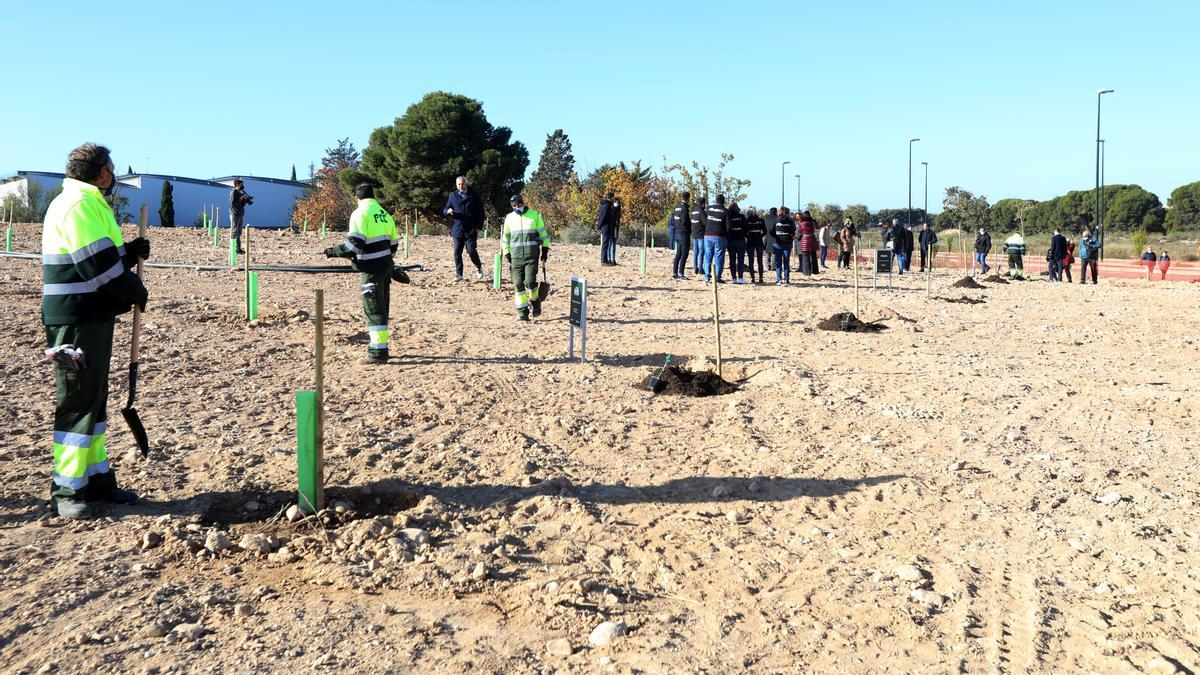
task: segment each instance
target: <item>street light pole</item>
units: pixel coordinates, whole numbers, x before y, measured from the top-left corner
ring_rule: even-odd
[[[921,163],[924,168],[924,209],[923,223],[928,226],[928,161],[922,161]]]
[[[1100,213],[1104,213],[1105,203],[1103,189],[1106,183],[1105,178],[1105,164],[1106,146],[1105,139],[1100,140],[1101,149],[1100,172],[1100,193],[1098,217]]]
[[[785,169],[787,165],[791,163],[790,161],[783,161],[781,167],[781,196],[780,205],[783,206],[786,204],[785,187]]]
[[[1100,259],[1104,260],[1104,246],[1105,234],[1101,217],[1100,204],[1100,162],[1101,146],[1102,142],[1100,132],[1101,97],[1105,94],[1114,92],[1114,89],[1101,89],[1097,91],[1097,123],[1096,146],[1096,172],[1095,207],[1096,227],[1100,229],[1101,244]]]
[[[908,143],[909,152],[908,171],[908,207],[906,213],[906,226],[911,226],[911,214],[912,162],[912,144],[919,141],[919,138],[911,138]]]
[[[797,199],[796,206],[797,210],[801,209],[800,193],[800,174],[793,175],[796,179],[796,195]]]

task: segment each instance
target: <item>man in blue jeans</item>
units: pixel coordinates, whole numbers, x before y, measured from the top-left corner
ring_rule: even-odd
[[[715,204],[708,207],[705,212],[704,247],[704,271],[706,284],[715,279],[715,283],[723,283],[721,277],[727,243],[727,235],[729,223],[729,215],[725,205],[725,198],[723,194],[717,196]]]
[[[600,264],[606,266],[615,266],[615,252],[614,247],[616,235],[616,210],[613,203],[614,193],[610,191],[600,200],[597,222],[597,228],[601,236],[600,253]]]
[[[979,233],[974,243],[975,255],[975,259],[979,266],[980,270],[980,274],[986,275],[991,267],[986,263],[986,259],[991,247],[991,238],[984,227],[979,227]]]
[[[694,274],[699,275],[704,274],[704,239],[706,200],[702,200],[693,206],[689,214],[693,252]]]

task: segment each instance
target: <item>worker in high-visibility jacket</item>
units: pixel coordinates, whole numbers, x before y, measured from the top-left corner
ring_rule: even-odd
[[[358,208],[350,215],[347,240],[337,246],[324,249],[325,256],[350,258],[355,269],[359,270],[363,306],[367,322],[369,337],[368,356],[359,362],[370,365],[386,364],[389,356],[389,333],[390,287],[394,265],[393,256],[398,247],[396,226],[393,219],[374,198],[374,188],[369,184],[360,184],[354,189]]]
[[[48,342],[47,360],[56,364],[56,397],[53,447],[54,467],[50,491],[60,517],[78,519],[92,516],[91,502],[136,503],[137,494],[118,488],[106,448],[108,379],[116,316],[130,311],[135,304],[144,309],[149,292],[133,270],[137,260],[149,257],[149,242],[141,237],[125,243],[106,197],[116,188],[115,169],[108,148],[88,142],[70,152],[62,191],[50,204],[44,219],[42,240],[43,280],[42,318]]]
[[[1024,279],[1023,262],[1023,257],[1026,251],[1026,244],[1020,232],[1014,232],[1010,237],[1005,240],[1004,247],[1008,255],[1009,277],[1016,279]]]
[[[512,212],[506,215],[502,230],[502,250],[510,265],[511,277],[515,286],[515,304],[520,321],[529,321],[531,306],[533,316],[541,316],[541,304],[537,278],[539,261],[546,262],[549,253],[550,239],[540,213],[526,206],[520,194],[511,196]]]

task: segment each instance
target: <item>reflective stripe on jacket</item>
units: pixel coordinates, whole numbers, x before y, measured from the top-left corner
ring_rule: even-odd
[[[366,273],[376,273],[390,269],[393,265],[392,255],[396,249],[397,233],[393,219],[374,198],[366,198],[361,200],[349,220],[347,240],[333,249],[337,257],[351,257],[356,270]]]
[[[126,268],[122,234],[109,205],[98,188],[88,183],[66,177],[63,182],[63,191],[51,202],[44,219],[42,242],[44,284],[43,289],[42,316],[45,326],[109,320],[147,300],[147,290],[138,277]]]
[[[532,254],[536,254],[539,246],[549,248],[550,240],[541,215],[538,211],[528,208],[522,213],[511,212],[505,216],[502,232],[502,250],[504,254],[523,258]]]

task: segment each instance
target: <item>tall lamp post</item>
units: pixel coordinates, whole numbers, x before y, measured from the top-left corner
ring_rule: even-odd
[[[1100,132],[1100,123],[1101,99],[1104,94],[1113,93],[1115,89],[1101,89],[1097,91],[1097,123],[1096,146],[1096,176],[1095,205],[1096,225],[1100,230],[1101,242],[1100,259],[1104,260],[1104,244],[1105,234],[1101,217],[1100,204],[1100,158],[1102,142]]]
[[[919,141],[919,138],[911,138],[908,143],[909,151],[908,174],[908,208],[906,212],[906,225],[911,227],[911,214],[912,162],[912,144]]]
[[[797,200],[796,205],[797,210],[801,209],[800,194],[800,174],[795,174],[794,176],[796,180],[796,196]]]
[[[928,161],[922,161],[921,163],[924,169],[924,209],[923,223],[928,226]]]
[[[783,206],[786,204],[785,187],[785,169],[787,165],[791,163],[790,161],[784,161],[781,165],[781,196],[780,205]]]
[[[1099,214],[1103,213],[1105,207],[1105,203],[1103,189],[1106,183],[1105,178],[1105,162],[1106,148],[1105,139],[1100,140],[1101,149],[1100,172],[1100,187],[1099,210],[1097,213],[1097,218],[1099,218]]]

